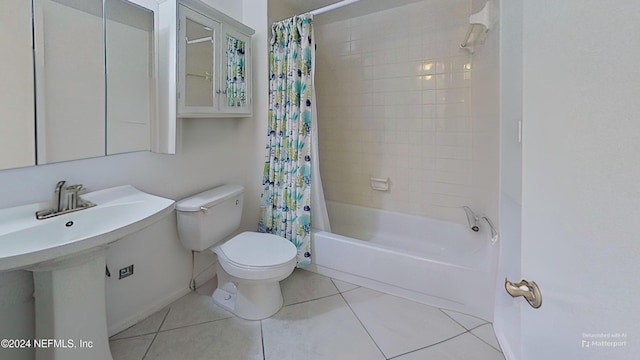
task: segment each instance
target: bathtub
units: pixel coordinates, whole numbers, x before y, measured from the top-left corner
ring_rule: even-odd
[[[472,315],[489,321],[493,321],[494,295],[498,244],[491,242],[490,231],[486,223],[481,223],[479,232],[473,232],[465,225],[416,216],[334,202],[327,202],[332,232],[320,231],[312,228],[312,263],[309,270],[334,278],[427,304]],[[465,216],[461,208],[461,220]]]

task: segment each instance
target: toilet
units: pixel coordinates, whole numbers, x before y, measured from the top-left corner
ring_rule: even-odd
[[[244,187],[238,185],[223,185],[179,201],[176,205],[178,232],[181,243],[189,250],[204,251],[208,249],[216,254],[218,258],[217,272],[218,286],[212,296],[214,302],[239,317],[250,320],[260,320],[272,316],[282,307],[283,299],[279,282],[289,276],[295,268],[297,249],[290,241],[277,235],[253,232],[244,232],[223,242],[225,238],[238,229],[241,219]]]

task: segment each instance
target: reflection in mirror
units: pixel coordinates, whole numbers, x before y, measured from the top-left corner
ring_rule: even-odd
[[[105,6],[106,18],[107,116],[107,154],[146,150],[150,150],[151,132],[151,121],[155,115],[154,38],[154,13],[149,10],[123,0],[106,0]]]
[[[123,0],[0,0],[0,80],[0,117],[2,125],[0,132],[0,170],[26,166],[94,157],[123,152],[150,150],[151,130],[156,114],[156,25],[154,18],[157,7],[155,0],[129,0],[155,9],[150,10]],[[103,18],[103,5],[106,10],[108,19]]]
[[[186,53],[185,102],[185,106],[212,107],[214,104],[213,90],[214,88],[214,55],[213,57],[215,33],[212,28],[187,18],[186,21]]]
[[[226,106],[231,108],[236,107],[243,107],[247,106],[246,60],[246,43],[243,41],[227,34],[226,37],[226,91]]]
[[[105,86],[104,65],[105,57],[102,12],[102,0],[35,0],[34,7],[36,97],[37,162],[39,164],[101,156],[105,155]]]
[[[32,35],[31,18],[31,2],[23,0],[0,0],[0,48],[2,52],[2,58],[0,66],[0,116],[2,127],[0,131],[0,169],[28,166],[35,164],[35,122],[33,84],[33,54],[31,44]]]

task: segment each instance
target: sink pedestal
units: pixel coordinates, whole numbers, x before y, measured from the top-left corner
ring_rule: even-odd
[[[105,286],[105,247],[101,247],[50,262],[42,263],[28,270],[33,271],[36,323],[36,341],[42,342],[36,347],[36,360],[50,359],[81,360],[91,359],[100,360],[112,360],[109,346],[106,317]]]
[[[175,206],[174,201],[145,193],[129,185],[125,185],[83,194],[81,199],[97,205],[81,211],[59,214],[50,218],[39,220],[33,215],[49,205],[41,203],[30,204],[0,210],[0,271],[23,269],[33,271],[34,283],[36,338],[31,346],[35,351],[37,360],[112,360],[109,347],[106,317],[105,282],[105,249],[110,244],[149,226],[171,213]]]

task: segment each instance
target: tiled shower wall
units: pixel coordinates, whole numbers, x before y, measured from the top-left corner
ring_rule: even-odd
[[[323,17],[316,17],[317,66],[316,80],[321,171],[326,199],[335,201],[461,222],[464,218],[461,205],[480,206],[474,194],[474,162],[474,125],[471,113],[471,86],[474,73],[472,55],[458,47],[469,27],[468,19],[471,9],[471,0],[433,1],[429,0],[335,22],[322,23]],[[390,178],[390,190],[385,192],[371,190],[370,177]]]

